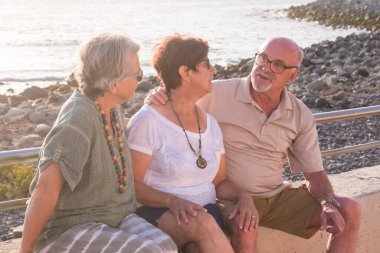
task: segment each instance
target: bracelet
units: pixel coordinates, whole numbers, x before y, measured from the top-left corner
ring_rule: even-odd
[[[340,204],[336,199],[332,198],[329,198],[325,199],[320,202],[322,207],[324,207],[328,204],[330,204],[337,208],[339,210],[341,209],[341,205]]]

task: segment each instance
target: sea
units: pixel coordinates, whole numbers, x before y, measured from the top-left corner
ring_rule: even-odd
[[[209,57],[212,63],[222,65],[238,63],[242,59],[252,57],[263,41],[274,36],[286,36],[292,38],[304,47],[326,40],[334,40],[336,37],[361,32],[355,29],[334,29],[320,25],[316,22],[306,22],[287,18],[285,9],[293,5],[308,4],[310,0],[166,0],[0,0],[0,94],[16,94],[31,85],[46,86],[56,82],[63,82],[76,66],[78,61],[78,52],[82,42],[92,36],[106,32],[122,32],[127,34],[141,45],[140,56],[141,65],[146,75],[154,75],[154,69],[149,65],[153,47],[166,36],[174,33],[189,34],[201,37],[209,42],[210,48]]]

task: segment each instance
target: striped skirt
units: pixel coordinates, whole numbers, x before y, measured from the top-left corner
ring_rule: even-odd
[[[38,252],[40,253],[55,252],[75,253],[79,252],[98,253],[114,253],[118,252],[123,253],[173,253],[177,252],[177,247],[173,240],[166,234],[135,214],[131,214],[125,218],[119,227],[115,229],[103,224],[91,222],[74,226],[66,231],[54,241]]]

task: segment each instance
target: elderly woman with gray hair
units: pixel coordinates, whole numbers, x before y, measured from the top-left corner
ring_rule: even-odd
[[[32,194],[27,208],[20,252],[142,252],[146,253],[167,252],[177,252],[176,244],[167,235],[134,214],[135,208],[135,196],[133,175],[131,165],[130,152],[127,146],[125,137],[124,120],[119,110],[119,105],[132,97],[138,82],[142,77],[138,54],[139,46],[125,35],[119,34],[102,34],[91,39],[82,46],[80,53],[80,63],[75,74],[79,87],[63,106],[53,127],[44,141],[38,161],[38,172],[31,185]]]

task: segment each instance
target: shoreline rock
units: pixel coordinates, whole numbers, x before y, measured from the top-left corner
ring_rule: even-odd
[[[380,6],[378,0],[317,0],[306,5],[296,6],[291,6],[288,10],[288,17],[292,19],[304,19],[308,21],[316,21],[320,24],[333,27],[334,28],[344,28],[353,27],[366,30],[373,31],[380,29]]]

